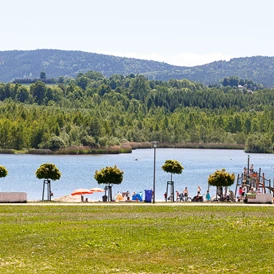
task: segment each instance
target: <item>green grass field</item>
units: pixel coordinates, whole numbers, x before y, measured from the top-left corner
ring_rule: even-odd
[[[274,262],[273,258],[274,244],[274,206],[267,206],[171,206],[149,205],[102,205],[85,206],[69,205],[65,206],[59,205],[0,205],[0,238],[1,242],[0,255],[0,273],[274,273]]]

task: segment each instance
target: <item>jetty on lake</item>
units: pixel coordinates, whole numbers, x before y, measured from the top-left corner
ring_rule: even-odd
[[[242,174],[238,174],[236,184],[235,193],[235,197],[238,197],[239,201],[243,197],[240,197],[239,190],[240,188],[244,193],[245,197],[243,198],[245,203],[272,203],[273,199],[274,187],[271,181],[271,179],[267,179],[264,174],[260,168],[256,171],[255,171],[252,163],[250,166],[250,157],[248,154],[248,160],[247,167],[245,167]]]

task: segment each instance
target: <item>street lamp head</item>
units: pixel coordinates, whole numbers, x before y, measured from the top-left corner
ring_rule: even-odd
[[[157,148],[157,144],[160,142],[156,141],[151,141],[151,145],[152,144],[154,148]]]

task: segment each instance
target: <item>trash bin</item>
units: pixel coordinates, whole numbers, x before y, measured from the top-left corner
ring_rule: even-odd
[[[152,197],[152,190],[145,190],[145,202],[150,203],[151,203]]]
[[[105,202],[107,202],[107,195],[103,195],[102,197],[102,201]]]

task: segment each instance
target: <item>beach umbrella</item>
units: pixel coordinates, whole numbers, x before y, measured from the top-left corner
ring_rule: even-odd
[[[90,189],[90,191],[95,192],[105,192],[105,190],[101,188],[95,188],[97,187]]]
[[[78,188],[80,189],[75,189],[71,194],[72,196],[77,195],[94,194],[92,193],[94,192],[88,189],[82,188]]]

